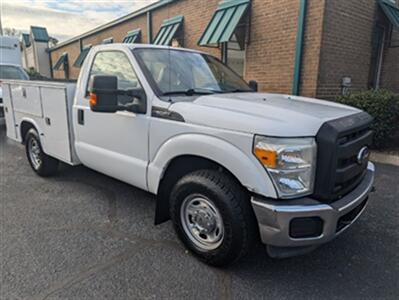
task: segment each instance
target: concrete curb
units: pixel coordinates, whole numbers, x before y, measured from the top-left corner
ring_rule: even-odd
[[[374,162],[380,163],[393,165],[395,166],[399,166],[399,155],[390,154],[382,152],[373,152],[372,151],[370,160]]]

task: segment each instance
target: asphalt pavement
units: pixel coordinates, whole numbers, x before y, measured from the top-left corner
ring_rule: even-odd
[[[253,253],[233,266],[223,269],[212,268],[196,260],[178,241],[170,222],[157,226],[153,225],[155,198],[148,193],[81,166],[77,167],[62,166],[58,175],[52,178],[44,179],[35,175],[28,165],[23,146],[6,139],[4,126],[0,128],[0,299],[250,299],[399,299],[399,167],[377,164],[376,191],[371,197],[368,207],[357,223],[335,240],[304,256],[281,260],[268,259],[262,246],[257,246]]]

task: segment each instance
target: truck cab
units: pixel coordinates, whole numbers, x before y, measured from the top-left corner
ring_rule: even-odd
[[[370,125],[372,118],[366,113],[354,108],[331,102],[301,97],[256,92],[236,74],[216,58],[198,51],[149,45],[112,44],[93,47],[83,64],[71,107],[66,109],[68,137],[72,155],[64,161],[73,165],[81,164],[157,195],[155,224],[172,219],[176,232],[187,247],[201,259],[210,264],[220,266],[236,261],[251,249],[253,241],[260,240],[266,245],[268,253],[274,257],[285,257],[305,253],[334,238],[352,225],[365,209],[374,179],[374,166],[368,160],[372,136]],[[56,155],[46,152],[46,143],[52,143],[41,128],[22,126],[23,115],[13,118],[20,129],[19,140],[27,144],[27,157],[36,173],[48,176],[56,170]],[[36,126],[59,126],[54,118]]]

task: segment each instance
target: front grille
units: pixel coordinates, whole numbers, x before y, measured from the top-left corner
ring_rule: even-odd
[[[346,214],[339,218],[338,222],[337,223],[336,232],[338,232],[342,230],[346,227],[349,226],[362,211],[365,206],[366,206],[368,199],[367,197],[365,200],[356,207]]]
[[[317,135],[316,139],[318,146],[318,155],[315,186],[314,197],[325,202],[331,202],[340,198],[355,188],[360,182],[366,173],[368,160],[359,163],[357,157],[361,149],[366,146],[371,146],[373,133],[370,129],[372,117],[366,113],[362,112],[351,116],[327,122],[322,126]]]

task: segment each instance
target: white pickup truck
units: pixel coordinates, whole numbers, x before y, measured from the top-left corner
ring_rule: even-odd
[[[374,180],[374,165],[368,161],[372,132],[369,127],[372,119],[368,114],[357,109],[331,102],[301,97],[256,92],[254,81],[249,85],[216,58],[197,51],[145,45],[112,44],[93,47],[83,65],[77,85],[69,83],[3,81],[3,89],[8,137],[25,144],[27,157],[34,171],[41,176],[49,176],[56,172],[59,161],[72,165],[81,164],[157,195],[155,219],[157,225],[171,218],[181,241],[197,256],[208,264],[220,266],[234,262],[249,251],[256,240],[261,240],[272,257],[285,257],[302,254],[336,237],[349,227],[364,211]]]

